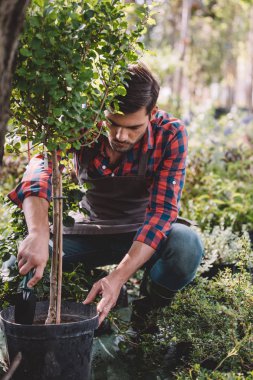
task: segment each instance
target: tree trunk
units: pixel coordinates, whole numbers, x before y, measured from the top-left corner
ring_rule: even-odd
[[[250,61],[249,59],[250,64],[249,81],[247,91],[247,105],[250,112],[253,112],[253,8],[252,6],[249,15],[250,20],[249,21],[249,25],[248,44],[249,55]]]
[[[61,299],[62,273],[62,181],[61,174],[59,170],[59,166],[57,158],[57,151],[52,151],[52,168],[53,202],[53,250],[51,262],[50,287],[50,301],[47,319],[45,324],[60,324]]]
[[[180,41],[178,49],[179,64],[175,73],[175,77],[174,94],[177,98],[178,106],[180,106],[180,100],[182,89],[183,80],[184,72],[184,66],[183,68],[185,58],[186,50],[187,46],[189,42],[189,22],[191,14],[192,0],[183,0],[182,9],[181,28],[180,37]]]
[[[9,100],[11,88],[12,74],[13,74],[15,57],[18,45],[19,36],[24,22],[25,12],[30,0],[0,0],[0,165],[2,164],[4,139],[7,124],[9,117]]]

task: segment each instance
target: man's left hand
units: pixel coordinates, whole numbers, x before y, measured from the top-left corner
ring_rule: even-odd
[[[101,294],[102,298],[97,305],[97,311],[99,314],[99,326],[110,311],[115,305],[117,301],[121,288],[123,284],[117,277],[114,271],[107,276],[95,283],[83,303],[88,304],[92,302],[96,297],[97,295]]]

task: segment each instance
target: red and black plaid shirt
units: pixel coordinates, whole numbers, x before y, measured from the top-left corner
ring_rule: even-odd
[[[103,139],[98,152],[90,164],[89,171],[96,171],[96,175],[103,176],[112,176],[137,175],[139,160],[142,154],[150,150],[149,161],[148,161],[146,177],[152,181],[149,204],[146,211],[145,219],[143,225],[137,232],[134,240],[140,241],[156,249],[159,245],[168,235],[171,227],[171,223],[175,221],[178,215],[179,203],[184,183],[187,151],[187,134],[185,126],[180,121],[163,111],[159,110],[148,126],[147,132],[140,141],[131,150],[126,153],[121,161],[116,168],[110,170],[109,163],[109,158],[107,157]],[[29,196],[38,196],[51,201],[51,178],[52,172],[51,168],[45,169],[42,155],[37,155],[31,160],[22,180],[15,190],[14,190],[7,196],[21,208],[24,199]],[[84,150],[75,151],[75,161],[78,162]]]

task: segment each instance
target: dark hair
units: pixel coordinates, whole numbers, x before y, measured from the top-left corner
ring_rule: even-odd
[[[124,114],[128,114],[136,112],[145,106],[146,112],[149,115],[156,104],[159,93],[160,87],[158,83],[148,68],[142,63],[137,64],[129,65],[127,73],[127,77],[125,87],[128,93],[124,96],[117,96],[117,100],[119,101],[119,108]]]

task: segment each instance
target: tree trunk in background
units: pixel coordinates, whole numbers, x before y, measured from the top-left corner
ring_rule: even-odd
[[[177,69],[175,73],[174,82],[174,95],[176,96],[177,100],[177,105],[179,108],[180,104],[180,100],[182,89],[184,70],[184,66],[183,68],[185,58],[186,50],[187,45],[189,41],[189,23],[191,12],[192,4],[192,0],[183,0],[182,9],[181,27],[179,47],[178,48],[179,67]]]
[[[17,50],[19,37],[24,20],[25,15],[25,11],[30,1],[31,0],[0,0],[0,165],[2,164],[4,139],[7,124],[9,117],[9,100],[11,88],[12,74],[13,74],[15,55]]]
[[[231,108],[235,103],[235,94],[236,88],[235,90],[236,79],[237,65],[237,61],[233,55],[231,55],[227,62],[226,77],[227,86],[226,87],[226,102],[225,106],[227,109],[231,109]]]
[[[250,69],[249,72],[249,80],[247,92],[247,98],[248,108],[250,112],[253,112],[253,8],[252,6],[249,15],[250,18],[249,23],[249,34],[248,39],[249,59]]]

